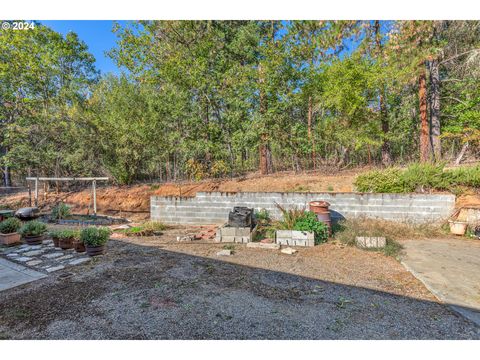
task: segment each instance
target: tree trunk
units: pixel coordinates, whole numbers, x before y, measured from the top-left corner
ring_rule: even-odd
[[[459,165],[461,162],[469,146],[469,143],[467,142],[466,141],[463,145],[461,150],[455,161],[455,165]]]
[[[379,90],[379,100],[380,114],[381,124],[383,135],[383,141],[381,149],[382,165],[387,166],[391,164],[391,148],[390,143],[388,139],[389,126],[387,110],[384,97],[384,93],[385,89],[382,83]],[[379,60],[382,55],[382,50],[380,28],[380,24],[378,20],[374,21],[375,40],[377,56]]]
[[[261,174],[265,175],[271,173],[270,148],[268,142],[268,135],[265,129],[260,136],[259,155],[259,165]],[[260,63],[258,67],[259,77],[259,91],[260,113],[261,118],[262,116],[262,121],[265,121],[265,115],[267,111],[267,105],[263,84],[265,80],[263,70]]]
[[[5,165],[3,171],[3,183],[5,187],[9,187],[12,185],[11,182],[11,176],[10,167],[7,165]],[[8,151],[5,147],[3,152],[5,156],[6,154],[7,156]]]
[[[439,66],[439,61],[435,59],[430,61],[430,83],[431,105],[431,115],[430,134],[431,144],[435,161],[441,161],[441,150],[440,127],[440,85]]]
[[[310,95],[308,98],[308,120],[307,118],[308,124],[308,138],[311,145],[312,146],[311,151],[312,160],[313,168],[314,170],[316,167],[316,162],[315,157],[316,159],[315,148],[315,143],[312,131],[313,106],[312,98]]]
[[[427,100],[426,77],[425,70],[423,69],[419,77],[419,108],[421,125],[420,140],[420,162],[427,162],[429,159],[429,130],[427,112]]]

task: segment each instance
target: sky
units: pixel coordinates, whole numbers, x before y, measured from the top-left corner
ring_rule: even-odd
[[[116,45],[116,36],[112,32],[113,24],[114,22],[110,20],[77,20],[73,21],[67,20],[59,20],[47,21],[39,20],[39,22],[64,35],[71,31],[77,33],[80,39],[84,41],[88,46],[89,50],[94,56],[96,60],[96,66],[101,72],[103,74],[110,73],[119,74],[120,71],[112,60],[106,56],[105,52],[108,51]],[[116,21],[123,25],[127,21]]]

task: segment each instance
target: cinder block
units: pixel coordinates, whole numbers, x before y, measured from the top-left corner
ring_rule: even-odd
[[[290,238],[291,240],[292,234],[292,230],[277,230],[276,232],[276,236],[280,238]]]
[[[384,237],[360,237],[356,236],[356,242],[357,246],[367,248],[382,248],[386,246],[386,238]]]

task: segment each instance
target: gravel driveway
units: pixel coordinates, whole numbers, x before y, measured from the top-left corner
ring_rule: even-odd
[[[57,272],[44,279],[12,289],[0,292],[0,337],[6,339],[480,339],[480,328],[435,301],[425,288],[396,261],[379,254],[326,244],[310,249],[301,250],[295,255],[284,255],[277,251],[250,249],[238,245],[232,257],[215,257],[216,252],[223,247],[217,244],[201,245],[176,244],[159,240],[116,240],[110,242],[108,255],[97,258],[90,263]]]

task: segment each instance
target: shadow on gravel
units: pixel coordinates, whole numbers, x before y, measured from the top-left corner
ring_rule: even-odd
[[[0,293],[0,338],[5,339],[480,339],[480,328],[440,304],[374,290],[324,281],[296,275],[229,263],[224,261],[169,251],[156,247],[145,246],[112,240],[108,254],[87,265],[69,268],[45,279]]]

